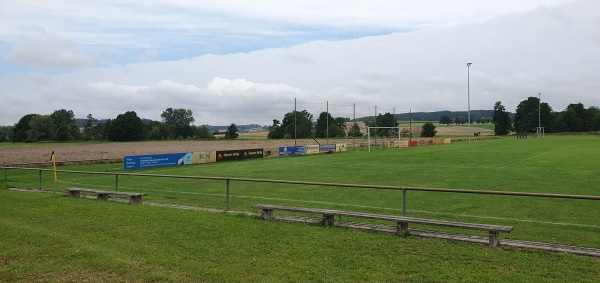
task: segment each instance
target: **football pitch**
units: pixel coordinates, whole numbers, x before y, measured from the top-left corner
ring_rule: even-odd
[[[58,173],[58,182],[54,182],[52,172],[41,172],[43,190],[62,192],[68,187],[114,190],[117,184],[120,191],[147,193],[143,202],[165,203],[240,211],[252,211],[250,205],[262,203],[400,215],[402,211],[402,191],[390,190],[230,180],[231,181],[179,178],[174,176],[195,176],[390,186],[403,187],[580,195],[600,196],[599,168],[600,152],[600,136],[548,136],[540,139],[532,138],[521,140],[507,138],[455,143],[447,145],[425,146],[396,149],[376,149],[371,152],[349,150],[343,153],[292,157],[269,158],[130,171],[123,171],[123,164],[106,164],[65,166],[58,169],[91,172],[102,172],[106,174]],[[503,234],[502,238],[544,242],[595,248],[600,248],[600,202],[596,200],[567,199],[420,191],[408,190],[406,202],[406,216],[445,220],[514,226],[511,234]],[[277,232],[278,237],[298,237],[297,232],[307,230],[309,237],[320,237],[312,225],[294,224],[265,224],[254,219],[213,214],[217,221],[235,221],[241,231],[256,229],[257,225],[267,225],[270,232],[280,226],[283,232]],[[1,186],[37,189],[40,185],[38,171],[9,170]],[[80,200],[62,199],[71,205],[101,209],[102,203]],[[597,259],[584,259],[592,271],[600,265]],[[157,174],[163,177],[117,175],[113,173]],[[396,277],[383,274],[378,280],[411,279],[408,277]],[[120,204],[105,204],[109,211],[122,209]],[[302,279],[291,266],[292,281]],[[485,277],[465,277],[466,281],[495,278]],[[449,257],[462,255],[452,246]],[[587,275],[592,279],[599,274],[596,269]],[[211,221],[210,213],[201,213],[207,222]],[[189,212],[181,212],[183,220],[189,220]],[[480,249],[481,253],[498,252],[493,249]],[[276,281],[286,281],[284,277],[267,277]],[[535,252],[550,258],[560,255]],[[49,202],[60,203],[61,198],[49,198]],[[152,222],[156,214],[150,213],[146,221]],[[442,280],[459,278],[449,275],[437,279]],[[528,253],[524,251],[509,249],[508,253]],[[426,276],[419,279],[436,281],[435,277]],[[306,257],[316,252],[308,247]],[[39,202],[50,197],[33,197]],[[369,280],[358,276],[345,279]],[[128,214],[134,207],[123,208]],[[511,266],[511,262],[504,262],[504,268]],[[480,257],[479,252],[474,252],[473,258]],[[355,237],[355,232],[344,231]],[[401,243],[404,250],[408,243]],[[363,233],[368,238],[374,235]]]

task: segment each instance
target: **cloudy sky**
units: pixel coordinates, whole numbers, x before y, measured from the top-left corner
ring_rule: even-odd
[[[352,117],[354,106],[357,117],[393,111],[397,113],[441,110],[466,111],[468,107],[467,85],[469,80],[471,109],[492,109],[495,101],[500,101],[512,112],[521,100],[538,95],[556,111],[562,111],[570,103],[582,103],[586,106],[600,106],[600,0],[373,0],[369,1],[339,0],[320,1],[228,0],[213,1],[157,0],[116,1],[112,0],[78,1],[0,0],[0,125],[13,125],[26,113],[49,114],[58,109],[74,110],[76,117],[114,118],[125,111],[135,111],[140,117],[158,120],[167,107],[193,110],[196,123],[216,125],[259,123],[268,124],[294,109],[294,98],[298,100],[298,110],[307,109],[315,115],[329,108],[334,116]],[[468,70],[466,62],[474,63]]]

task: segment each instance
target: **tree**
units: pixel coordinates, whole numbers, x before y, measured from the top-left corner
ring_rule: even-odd
[[[86,140],[97,140],[101,139],[101,136],[96,125],[96,124],[98,120],[91,115],[93,114],[88,114],[86,118],[86,122],[84,127],[83,130],[83,139]]]
[[[76,124],[76,121],[72,110],[60,109],[61,110],[56,110],[50,115],[54,122],[54,127],[55,133],[54,133],[56,140],[61,141],[72,141],[76,140],[80,138],[80,134],[79,129]]]
[[[309,138],[313,136],[313,126],[312,121],[313,115],[305,110],[301,110],[303,111],[290,112],[286,114],[283,120],[281,125],[284,129],[284,138],[289,138],[291,139],[296,138],[301,139],[305,138]]]
[[[270,126],[268,138],[270,139],[274,139],[289,138],[287,139],[300,138],[298,139],[308,138],[313,136],[312,114],[305,110],[300,111],[290,112],[286,113],[280,125],[279,120],[273,119],[273,126]]]
[[[52,117],[47,115],[34,115],[30,121],[30,128],[27,132],[27,137],[28,135],[27,141],[33,142],[42,141],[49,141],[54,139],[54,121]]]
[[[330,113],[326,112],[322,112],[317,120],[315,131],[315,136],[318,138],[325,138],[329,137],[333,138],[340,137],[345,137],[345,119],[341,117],[333,118]]]
[[[0,142],[8,142],[13,141],[14,133],[14,126],[0,126]]]
[[[26,142],[28,138],[27,133],[27,132],[30,128],[30,122],[33,117],[38,115],[40,114],[28,114],[24,116],[23,116],[14,127],[13,130],[14,135],[13,136],[13,141],[16,142]]]
[[[589,124],[588,128],[588,131],[600,131],[600,108],[593,106],[589,108],[586,114],[587,117],[586,120]]]
[[[446,115],[445,115],[441,117],[439,123],[442,124],[448,125],[452,123],[452,118]]]
[[[163,123],[167,125],[170,135],[172,139],[179,138],[183,138],[190,137],[194,135],[194,130],[192,125],[195,121],[191,110],[167,108],[161,115]]]
[[[586,110],[582,103],[576,104],[569,104],[565,110],[559,117],[559,121],[561,130],[567,132],[582,132],[587,131],[586,126]]]
[[[395,116],[388,112],[382,115],[380,114],[376,117],[375,124],[376,127],[397,127],[398,125]],[[389,129],[383,128],[385,129],[377,129],[377,135],[382,136],[386,136],[388,137],[394,134],[395,129]]]
[[[269,127],[268,138],[269,139],[283,139],[284,135],[284,130],[282,126],[281,128],[280,121],[276,119],[273,119],[273,123],[272,126]]]
[[[214,139],[214,135],[206,125],[201,125],[203,126],[198,127],[196,131],[197,138],[203,140],[205,140]]]
[[[354,122],[348,133],[348,136],[351,137],[362,137],[363,135],[358,124],[359,123]]]
[[[421,137],[435,137],[437,131],[435,130],[436,126],[432,124],[434,123],[429,122],[423,124],[421,133]]]
[[[119,114],[114,120],[109,120],[107,123],[107,138],[112,141],[134,141],[143,140],[145,136],[144,133],[144,125],[141,119],[137,115],[135,111],[129,111],[123,114]]]
[[[504,136],[509,134],[512,129],[511,121],[509,114],[505,109],[505,108],[501,103],[501,101],[497,101],[494,106],[494,114],[493,118],[494,126],[494,135]]]
[[[232,123],[228,128],[225,134],[225,139],[235,139],[239,136],[238,131],[237,125],[234,123]]]
[[[156,121],[151,121],[147,126],[148,130],[148,134],[147,138],[151,140],[165,140],[173,137],[172,133],[169,131],[169,127],[163,123]]]

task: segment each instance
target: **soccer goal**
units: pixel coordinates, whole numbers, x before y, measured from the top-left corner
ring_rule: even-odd
[[[371,152],[371,129],[376,129],[374,130],[381,129],[396,129],[398,134],[398,142],[400,142],[401,138],[401,131],[400,127],[367,127],[368,143],[368,152]],[[400,144],[399,147],[400,149]]]

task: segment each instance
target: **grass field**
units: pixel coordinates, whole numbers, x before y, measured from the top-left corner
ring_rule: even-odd
[[[600,280],[600,261],[595,258],[508,248],[492,249],[476,245],[439,240],[431,241],[352,231],[336,228],[329,229],[308,225],[262,221],[249,217],[148,206],[135,206],[68,198],[57,195],[2,191],[1,222],[3,245],[0,255],[0,281],[34,281],[55,278],[59,281],[137,281],[479,281],[540,281],[549,282],[582,281],[594,282]],[[253,160],[140,170],[133,172],[177,175],[233,177],[400,186],[591,195],[600,196],[597,162],[600,158],[600,137],[560,137],[548,136],[542,139],[496,139],[477,142],[411,148],[350,152],[338,154]],[[600,248],[600,202],[594,201],[408,191],[408,216],[515,226],[513,233],[501,237]],[[248,212],[252,204],[265,203],[393,214],[400,214],[402,194],[397,191],[257,183],[232,181],[230,185],[230,209]],[[225,208],[225,182],[217,181],[119,176],[119,190],[147,193],[146,201],[172,203],[217,208]],[[43,172],[43,189],[63,192],[68,187],[114,189],[115,176],[59,173],[59,182],[53,183],[51,173]],[[10,171],[7,180],[1,179],[1,187],[39,188],[38,171]],[[71,170],[122,172],[122,164],[60,167]],[[139,278],[127,273],[131,269],[143,271]]]

